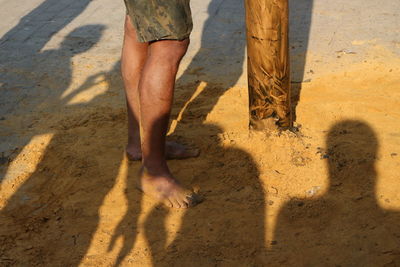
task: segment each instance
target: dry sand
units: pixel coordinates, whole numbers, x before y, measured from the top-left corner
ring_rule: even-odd
[[[169,162],[173,173],[184,183],[200,189],[206,200],[197,207],[187,210],[169,209],[139,193],[133,186],[139,163],[129,163],[123,154],[126,137],[126,118],[118,69],[87,78],[89,65],[73,65],[73,82],[64,93],[71,95],[58,104],[63,112],[54,112],[42,105],[39,113],[21,116],[15,113],[0,121],[4,136],[20,131],[31,136],[26,145],[16,148],[10,157],[5,158],[4,178],[0,185],[0,266],[7,266],[129,266],[400,266],[400,112],[397,108],[400,102],[400,61],[382,48],[376,47],[361,64],[347,64],[346,55],[342,55],[342,68],[331,71],[327,65],[324,73],[306,83],[293,85],[299,132],[248,132],[247,93],[244,87],[226,88],[208,81],[178,82],[171,126],[170,137],[200,147],[200,158]],[[54,81],[42,77],[42,81],[48,88]],[[21,128],[27,121],[31,122],[29,129]],[[107,60],[100,57],[94,60]]]

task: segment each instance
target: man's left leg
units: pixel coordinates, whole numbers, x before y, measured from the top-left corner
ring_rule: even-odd
[[[139,108],[139,95],[138,88],[139,82],[144,65],[148,56],[149,47],[149,43],[142,43],[137,41],[137,34],[135,29],[129,16],[126,16],[125,22],[124,39],[122,53],[121,68],[124,84],[127,103],[128,115],[128,143],[126,147],[127,156],[131,160],[141,160],[142,154],[140,145]],[[198,156],[199,152],[197,149],[189,149],[184,145],[171,141],[166,143],[166,159],[184,159]]]
[[[142,73],[139,85],[140,101],[140,114],[142,134],[141,136],[142,160],[141,187],[144,192],[158,199],[169,202],[173,207],[184,208],[196,204],[197,200],[194,193],[184,188],[174,177],[169,170],[166,159],[166,136],[171,108],[172,104],[175,80],[180,61],[186,52],[189,42],[189,38],[181,41],[173,40],[167,40],[152,42],[149,46],[149,53],[144,67]]]

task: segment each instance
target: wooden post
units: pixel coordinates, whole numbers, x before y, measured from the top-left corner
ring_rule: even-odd
[[[290,102],[290,74],[289,61],[288,38],[288,0],[245,0],[246,14],[247,40],[248,66],[248,75],[250,115],[250,127],[261,130],[266,128],[272,121],[278,126],[282,128],[292,127],[292,120]]]

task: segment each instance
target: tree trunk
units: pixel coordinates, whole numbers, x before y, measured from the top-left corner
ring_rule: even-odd
[[[273,121],[275,125],[283,128],[292,127],[292,120],[290,102],[290,74],[289,61],[288,38],[288,0],[245,0],[246,12],[247,38],[248,68],[249,101],[250,109],[250,126],[256,129],[262,130]]]

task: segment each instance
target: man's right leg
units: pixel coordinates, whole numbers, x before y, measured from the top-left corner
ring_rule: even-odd
[[[123,48],[122,49],[121,70],[124,84],[127,103],[128,121],[128,143],[126,149],[126,151],[132,160],[141,160],[140,124],[139,122],[140,116],[139,89],[138,89],[140,77],[148,55],[148,43],[142,43],[137,41],[136,32],[134,26],[133,26],[129,16],[126,16],[125,23]]]

